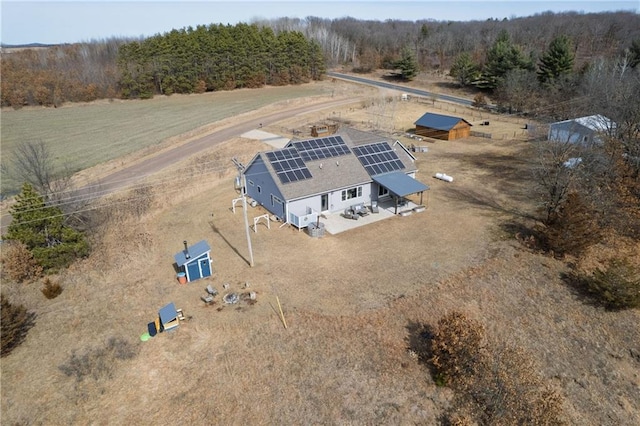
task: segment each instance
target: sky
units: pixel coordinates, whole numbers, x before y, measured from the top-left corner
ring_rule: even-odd
[[[586,13],[623,10],[640,13],[640,0],[622,1],[575,0],[563,1],[521,0],[487,0],[443,1],[422,0],[406,1],[372,0],[353,0],[349,1],[331,0],[317,1],[309,0],[285,1],[253,0],[220,1],[204,0],[189,1],[151,0],[125,1],[68,0],[64,1],[0,0],[1,30],[0,42],[5,45],[37,43],[52,44],[82,42],[118,37],[145,37],[191,26],[214,24],[232,24],[284,17],[303,18],[310,16],[333,19],[347,16],[363,20],[379,20],[396,19],[413,21],[427,19],[439,21],[462,21],[511,18],[527,16],[548,11],[556,12],[573,11]]]

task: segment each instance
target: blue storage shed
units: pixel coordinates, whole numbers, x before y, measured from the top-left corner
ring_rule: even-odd
[[[211,276],[212,272],[210,251],[211,251],[210,247],[206,241],[203,240],[191,246],[188,246],[186,241],[184,241],[184,249],[175,255],[174,258],[179,272],[185,273],[187,283],[205,277]]]

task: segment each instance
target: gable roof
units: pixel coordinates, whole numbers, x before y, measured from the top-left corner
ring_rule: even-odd
[[[267,157],[267,153],[276,151],[261,152],[254,157],[247,167],[247,172],[258,157],[262,161],[272,177],[275,185],[286,200],[290,201],[322,193],[353,187],[371,182],[372,178],[353,151],[354,147],[370,145],[376,143],[386,142],[394,151],[404,166],[400,171],[404,173],[416,172],[414,161],[408,154],[407,150],[396,147],[394,142],[382,136],[349,128],[343,128],[336,135],[341,137],[349,149],[347,154],[315,160],[307,159],[304,163],[311,173],[311,178],[286,183],[282,183],[278,177],[275,169]],[[294,143],[298,142],[318,140],[323,138],[292,140],[285,148],[290,149],[295,149]]]
[[[597,132],[609,132],[615,128],[615,123],[610,119],[602,115],[597,114],[595,115],[585,116],[553,123],[552,126],[559,128],[574,129],[576,123],[590,130]]]
[[[187,248],[189,256],[188,259],[184,250],[180,251],[179,253],[175,254],[174,258],[178,267],[182,266],[210,251],[210,247],[206,241],[203,240]]]
[[[463,121],[470,126],[472,126],[471,124],[462,118],[432,113],[426,113],[418,119],[414,124],[418,126],[431,128],[439,130],[448,131],[455,127],[460,121]]]

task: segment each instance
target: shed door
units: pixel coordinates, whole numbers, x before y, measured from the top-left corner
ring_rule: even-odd
[[[206,256],[205,258],[199,260],[201,273],[202,278],[203,277],[207,277],[211,275],[211,271],[209,259]]]
[[[192,262],[187,265],[188,275],[189,282],[190,281],[196,280],[200,278],[201,278],[200,270],[199,267],[198,262]]]

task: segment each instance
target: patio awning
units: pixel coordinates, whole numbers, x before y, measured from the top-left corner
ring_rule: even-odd
[[[399,197],[403,197],[411,194],[418,193],[429,190],[428,186],[401,172],[394,172],[390,173],[371,177],[376,183],[388,189],[392,193]]]

